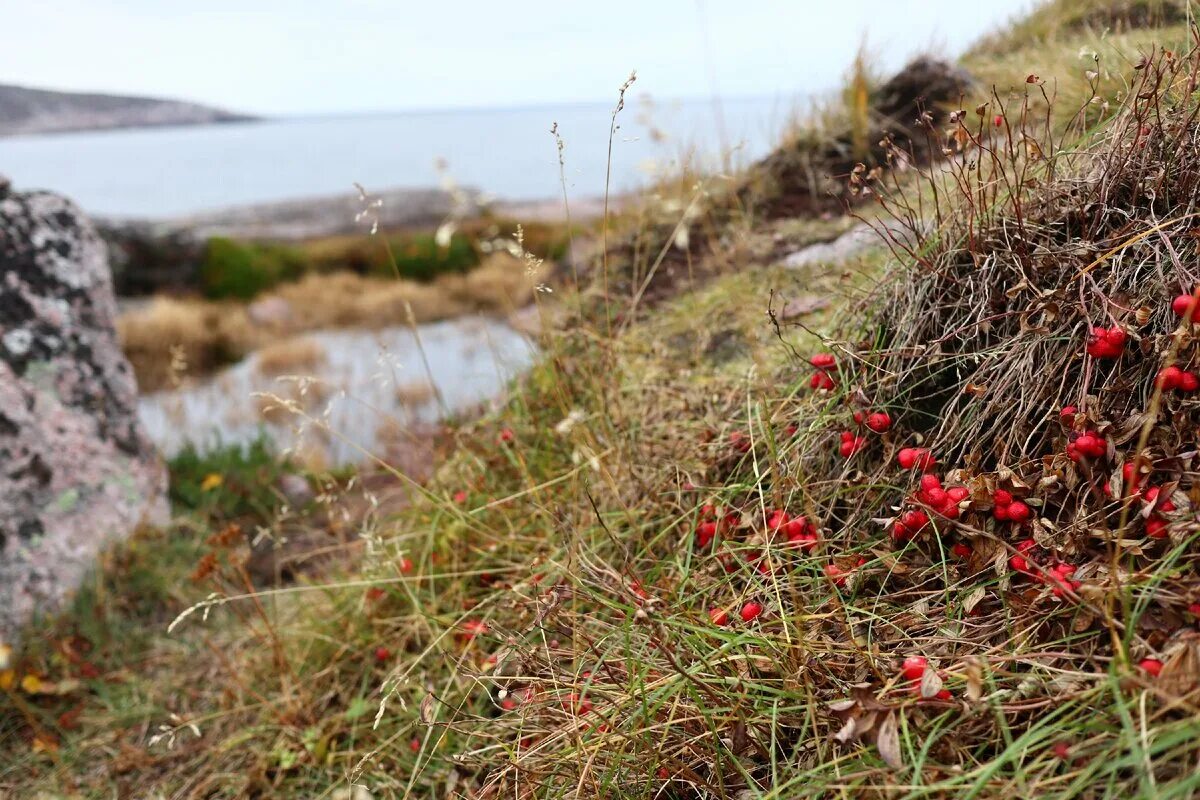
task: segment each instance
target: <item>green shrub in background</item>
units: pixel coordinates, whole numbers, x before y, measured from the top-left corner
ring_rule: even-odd
[[[278,456],[265,435],[246,445],[223,445],[202,454],[190,444],[169,461],[170,483],[169,496],[176,510],[195,513],[215,524],[248,519],[264,523],[270,520],[283,501],[276,486],[282,475],[298,472],[295,466]]]
[[[301,250],[281,245],[235,241],[227,238],[215,237],[208,241],[200,271],[201,289],[204,295],[212,299],[230,298],[248,300],[260,293],[283,282],[296,280],[310,269],[309,259]]]
[[[372,272],[383,277],[394,277],[398,271],[401,278],[425,282],[430,281],[440,275],[450,273],[465,273],[479,264],[479,255],[472,240],[461,233],[454,234],[446,247],[439,247],[433,234],[420,233],[390,239],[390,244],[395,263],[395,271],[386,257],[376,260],[372,267]]]

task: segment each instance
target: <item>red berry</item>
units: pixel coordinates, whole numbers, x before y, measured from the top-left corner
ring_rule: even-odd
[[[466,502],[468,498],[468,493],[464,490],[460,489],[454,493],[453,497],[453,501],[458,504],[462,504]]]
[[[970,493],[968,488],[963,486],[956,487],[952,487],[947,490],[947,495],[954,503],[959,503],[968,498]]]
[[[1195,603],[1191,603],[1188,607],[1188,612],[1194,616],[1200,617],[1200,602]]]
[[[806,552],[810,552],[814,550],[819,540],[816,533],[808,532],[801,532],[803,533],[793,534],[788,536],[788,543]]]
[[[810,526],[806,518],[802,517],[798,517],[788,521],[782,527],[783,534],[790,539],[797,536],[807,533]]]
[[[1051,748],[1054,755],[1061,760],[1066,760],[1069,758],[1070,750],[1070,745],[1065,742],[1057,742]]]
[[[763,607],[760,603],[753,601],[749,601],[743,605],[740,612],[740,616],[743,621],[748,623],[760,616],[763,611]]]
[[[1073,418],[1078,412],[1078,408],[1072,405],[1064,406],[1060,413],[1060,418]]]
[[[1171,305],[1174,313],[1181,318],[1195,318],[1197,310],[1197,299],[1195,295],[1180,294],[1174,298]]]
[[[928,662],[926,658],[922,656],[908,656],[902,663],[902,676],[910,680],[915,681],[921,680],[928,666]]]
[[[767,519],[766,524],[768,531],[772,533],[776,532],[790,522],[790,517],[785,510],[775,509],[770,512]]]
[[[844,458],[849,458],[866,446],[867,442],[865,438],[861,436],[856,436],[848,432],[843,432],[841,440],[839,444],[839,453]]]
[[[968,559],[972,553],[970,546],[960,542],[953,545],[951,549],[952,554],[961,559]]]
[[[936,475],[929,474],[925,474],[921,476],[919,484],[922,491],[927,492],[934,490],[938,490],[942,489],[942,484],[940,480]]]
[[[994,126],[998,128],[1003,126],[1004,122],[1004,118],[1002,114],[998,114],[994,116],[993,121]]]
[[[903,448],[898,452],[897,460],[900,466],[904,469],[912,469],[917,468],[924,472],[930,470],[936,462],[932,457],[928,449],[924,448]]]
[[[386,646],[378,646],[374,652],[374,657],[376,661],[381,663],[389,661],[391,658],[391,652]]]
[[[1007,506],[1013,502],[1013,497],[1011,493],[1005,490],[999,489],[995,491],[993,497],[994,503],[997,505]]]
[[[1200,378],[1194,373],[1190,371],[1183,371],[1180,378],[1179,389],[1184,392],[1189,393],[1197,391],[1200,387]]]
[[[508,428],[504,428],[500,431],[499,438],[500,442],[504,443],[508,443],[513,440],[515,435],[512,429]]]
[[[708,613],[710,620],[714,625],[723,626],[728,623],[729,616],[727,610],[720,608],[711,608]]]
[[[831,563],[823,567],[824,574],[831,579],[836,586],[841,587],[845,585],[848,572],[835,564]]]
[[[810,364],[815,368],[823,370],[832,368],[836,366],[836,358],[831,354],[823,353],[813,355],[810,359]]]
[[[1163,669],[1163,664],[1160,660],[1153,658],[1146,658],[1139,662],[1138,667],[1143,671],[1153,677],[1158,677]]]
[[[1161,389],[1165,391],[1173,390],[1180,387],[1183,373],[1178,367],[1170,366],[1159,371],[1156,378],[1156,385]]]
[[[408,557],[401,557],[399,564],[399,569],[402,574],[408,574],[412,572],[413,568],[413,563]]]
[[[866,420],[866,424],[868,428],[877,433],[883,433],[890,429],[892,421],[889,415],[885,412],[877,412],[869,415]]]
[[[829,391],[834,389],[836,384],[833,378],[825,371],[818,371],[811,376],[810,381],[810,385],[812,389]]]
[[[864,420],[864,413],[861,411],[855,411],[852,416],[855,423],[859,425],[863,424]]]
[[[1018,523],[1023,523],[1029,520],[1032,515],[1032,511],[1028,505],[1020,501],[1015,501],[1007,507],[1007,515],[1009,520]]]
[[[410,740],[409,745],[411,751],[415,753],[420,751],[421,747],[421,742],[419,738],[414,737]]]
[[[1161,539],[1166,538],[1168,523],[1160,517],[1152,516],[1146,520],[1145,528],[1147,537],[1154,539]]]

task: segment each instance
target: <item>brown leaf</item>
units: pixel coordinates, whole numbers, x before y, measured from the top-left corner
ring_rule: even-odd
[[[977,701],[981,699],[983,695],[983,668],[977,659],[971,657],[966,666],[966,698],[972,701]]]
[[[887,765],[895,769],[900,769],[903,765],[899,738],[898,723],[895,713],[889,713],[879,726],[876,739],[876,745],[881,757]]]
[[[843,725],[834,735],[834,740],[842,744],[852,741],[857,736],[857,722],[854,716],[847,718]]]
[[[427,693],[420,705],[420,719],[423,724],[429,725],[433,723],[434,719],[434,706],[435,700],[432,693]]]

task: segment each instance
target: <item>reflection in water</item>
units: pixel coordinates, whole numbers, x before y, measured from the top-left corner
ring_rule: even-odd
[[[360,462],[402,438],[405,431],[438,421],[446,408],[451,413],[463,411],[499,395],[509,379],[529,366],[536,352],[524,336],[502,322],[483,316],[420,325],[417,329],[428,363],[426,368],[411,329],[398,327],[375,331],[324,331],[260,351],[204,383],[142,397],[138,411],[152,438],[169,457],[189,441],[201,448],[250,441],[264,431],[282,448],[288,448],[330,465]]]

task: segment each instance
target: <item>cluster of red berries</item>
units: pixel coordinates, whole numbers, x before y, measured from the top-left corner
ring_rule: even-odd
[[[1083,431],[1071,430],[1068,437],[1069,441],[1066,450],[1068,457],[1075,462],[1080,462],[1083,458],[1100,459],[1107,456],[1108,442],[1103,435],[1093,429]],[[1069,405],[1062,408],[1060,412],[1060,418],[1063,424],[1068,427],[1074,427],[1078,413],[1076,406]]]
[[[901,676],[908,681],[912,691],[918,692],[928,667],[928,660],[922,656],[911,656],[904,659],[901,668]],[[936,693],[935,697],[940,700],[950,700],[952,696],[949,690],[943,688]]]
[[[1007,521],[1022,524],[1030,520],[1032,516],[1032,509],[1023,501],[1014,499],[1009,491],[997,489],[993,496],[993,517],[999,521]]]
[[[1102,434],[1093,431],[1081,432],[1073,431],[1069,436],[1069,440],[1066,450],[1068,457],[1075,462],[1081,461],[1084,457],[1098,459],[1106,456],[1108,447],[1107,441]]]
[[[860,426],[864,425],[871,431],[881,434],[886,432],[891,428],[892,422],[890,415],[885,412],[878,412],[866,413],[860,410],[854,412],[853,417],[855,423]],[[865,447],[867,443],[866,437],[849,431],[840,432],[839,452],[844,458],[848,458]]]
[[[940,479],[935,475],[927,473],[921,476],[919,488],[909,500],[930,509],[939,516],[948,519],[957,519],[961,512],[961,505],[969,496],[969,490],[964,486],[944,487]],[[901,544],[915,538],[931,522],[928,515],[921,507],[903,512],[893,523],[891,534],[894,542]]]
[[[849,458],[866,446],[867,442],[865,436],[857,435],[849,431],[840,432],[839,453],[844,458]]]
[[[738,517],[733,511],[728,511],[723,515],[718,515],[717,507],[707,504],[701,507],[700,519],[696,531],[698,546],[702,549],[707,547],[719,533],[726,533],[738,525]]]
[[[1176,510],[1175,504],[1167,497],[1160,498],[1161,490],[1157,487],[1150,487],[1143,493],[1143,499],[1153,510],[1146,519],[1145,526],[1146,534],[1149,538],[1158,539],[1166,538],[1168,522],[1162,515]]]
[[[1156,380],[1156,385],[1163,391],[1177,390],[1182,392],[1189,393],[1200,390],[1200,378],[1193,372],[1183,370],[1175,366],[1169,366],[1159,371]]]
[[[1110,328],[1098,327],[1092,327],[1089,334],[1086,347],[1088,354],[1097,359],[1118,359],[1122,354],[1127,338],[1126,332],[1117,325]]]
[[[1014,571],[1024,574],[1033,579],[1053,586],[1053,596],[1063,598],[1068,592],[1075,593],[1082,584],[1072,577],[1076,570],[1075,566],[1065,562],[1054,563],[1048,570],[1043,571],[1035,568],[1034,554],[1037,548],[1036,542],[1032,539],[1026,539],[1016,545],[1017,553],[1009,558],[1009,565]]]
[[[744,603],[739,611],[739,616],[743,622],[748,623],[752,622],[760,616],[764,610],[764,606],[760,603],[756,601],[748,601]],[[709,610],[708,614],[711,622],[717,626],[725,626],[729,621],[729,613],[727,609],[716,607]]]
[[[785,510],[777,509],[770,512],[767,519],[767,529],[770,534],[781,534],[785,536],[789,545],[810,553],[815,548],[819,540],[817,529],[803,516],[793,518]]]
[[[836,358],[831,354],[824,353],[815,355],[810,358],[810,363],[816,370],[810,379],[810,387],[816,390],[831,391],[836,387],[836,383],[830,372],[836,365]]]

